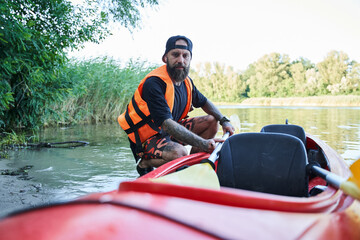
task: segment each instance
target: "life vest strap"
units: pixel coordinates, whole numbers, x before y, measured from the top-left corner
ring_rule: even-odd
[[[157,127],[150,117],[150,116],[151,115],[147,116],[142,112],[138,106],[138,105],[135,100],[135,98],[133,95],[132,100],[132,104],[136,112],[142,120],[136,125],[138,129],[144,125],[147,124],[155,131],[158,132],[160,132],[159,128]]]
[[[136,149],[136,153],[140,153],[144,151],[143,150],[141,140],[138,131],[137,131],[138,129],[134,124],[132,120],[129,115],[128,111],[126,111],[125,116],[125,118],[127,122],[130,127],[128,130],[132,130],[134,131],[130,131],[134,133],[135,139]],[[127,130],[124,131],[128,134]]]
[[[141,119],[144,119],[148,117],[140,110],[140,109],[137,104],[135,100],[135,98],[133,95],[132,100],[132,104],[136,113],[138,114]]]
[[[152,120],[150,116],[151,115],[147,116],[141,111],[136,102],[134,96],[132,98],[132,104],[135,111],[142,120],[135,125],[129,115],[128,111],[126,111],[125,116],[125,118],[130,128],[124,131],[128,134],[129,134],[136,131],[140,128],[146,124],[148,124],[154,131],[159,132],[161,131],[159,129]]]
[[[147,124],[156,132],[160,132],[160,130],[155,124],[151,118],[150,115],[146,116],[139,108],[133,96],[132,100],[132,104],[136,112],[142,120],[135,125],[133,121],[130,116],[128,111],[126,111],[125,115],[125,119],[129,125],[129,129],[124,130],[128,135],[132,133],[134,133],[135,138],[136,150],[137,154],[142,153],[143,151],[142,143],[140,137],[139,133],[139,129],[143,126]]]
[[[130,122],[131,120],[131,125],[128,121],[128,117],[127,119],[128,113],[127,114],[126,112],[125,117],[130,127],[131,128],[127,128],[129,129],[123,130],[128,134],[130,134],[136,131],[142,127],[143,126],[147,124],[155,131],[158,132],[160,132],[159,128],[156,127],[154,122],[152,120],[150,116],[149,116],[142,120],[138,123],[135,126],[133,123],[130,117],[129,118]]]

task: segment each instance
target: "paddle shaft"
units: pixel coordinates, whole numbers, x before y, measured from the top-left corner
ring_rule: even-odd
[[[345,181],[345,180],[335,174],[328,171],[322,168],[315,165],[312,165],[311,168],[312,172],[314,173],[325,180],[330,184],[337,188],[340,188],[341,183]]]
[[[216,146],[214,150],[211,154],[209,158],[207,159],[213,163],[215,163],[216,160],[218,156],[218,152],[219,153],[222,146],[223,142],[219,142]],[[223,135],[222,140],[226,140],[229,136],[229,132],[227,132]]]
[[[331,185],[337,188],[337,189],[341,189],[344,193],[356,199],[360,200],[360,190],[358,186],[353,182],[344,179],[335,174],[330,172],[315,165],[311,165],[311,171],[317,175],[324,179]]]

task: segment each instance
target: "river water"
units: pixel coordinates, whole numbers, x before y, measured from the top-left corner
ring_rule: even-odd
[[[52,148],[26,149],[10,152],[9,167],[20,168],[26,165],[34,166],[27,172],[32,181],[37,183],[46,194],[51,194],[55,200],[68,200],[94,192],[115,190],[121,181],[137,179],[138,175],[135,169],[135,163],[128,145],[127,137],[117,123],[112,124],[92,125],[44,129],[41,134],[40,142],[87,141],[91,144],[86,146],[73,148]],[[360,155],[360,108],[334,108],[312,107],[257,107],[235,106],[219,106],[223,114],[229,116],[237,132],[259,132],[264,125],[284,123],[287,118],[289,123],[303,126],[305,131],[322,139],[332,147],[350,164]],[[194,116],[202,114],[201,110],[196,110],[190,114]],[[218,135],[222,136],[220,130]]]

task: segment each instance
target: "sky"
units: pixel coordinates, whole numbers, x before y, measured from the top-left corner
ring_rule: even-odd
[[[161,58],[165,50],[165,45],[168,38],[175,35],[185,35],[193,41],[193,54],[192,65],[199,63],[216,62],[233,67],[238,70],[245,70],[249,65],[265,55],[274,52],[288,55],[292,61],[302,57],[308,59],[314,63],[321,62],[331,50],[346,52],[351,60],[360,61],[360,0],[179,0],[159,0],[159,4],[155,9],[147,8],[141,11],[142,15],[141,29],[134,30],[132,34],[125,28],[114,30],[113,34],[100,44],[87,43],[84,49],[70,53],[70,56],[81,58],[90,58],[102,56],[108,56],[126,63],[130,58],[157,64],[162,64]]]

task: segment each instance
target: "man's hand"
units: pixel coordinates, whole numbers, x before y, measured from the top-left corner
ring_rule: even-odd
[[[235,129],[230,122],[224,122],[222,126],[224,135],[227,131],[228,132],[230,133],[230,136],[234,134],[235,133]]]
[[[202,108],[206,113],[215,117],[215,119],[216,119],[220,120],[223,116],[217,107],[208,99],[205,105]],[[235,128],[230,124],[232,123],[225,121],[222,125],[224,134],[227,132],[231,133],[230,134],[230,136],[234,134],[235,132]]]
[[[216,143],[219,142],[223,142],[226,140],[219,138],[215,138],[206,140],[207,142],[207,147],[209,148],[205,149],[206,152],[211,153],[213,152],[216,146]]]

